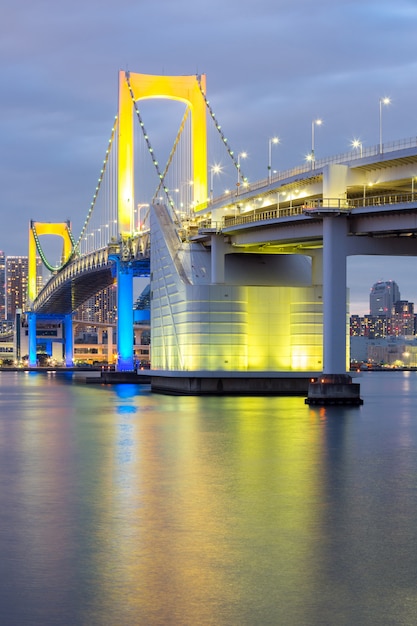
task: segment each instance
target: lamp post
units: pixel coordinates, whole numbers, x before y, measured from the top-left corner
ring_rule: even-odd
[[[352,148],[361,150],[360,151],[360,156],[362,159],[363,153],[363,147],[362,142],[358,139],[354,139],[351,143]]]
[[[315,125],[319,126],[323,123],[321,119],[317,119],[312,121],[312,139],[311,160],[311,168],[314,169],[315,165]]]
[[[246,152],[242,152],[238,154],[237,163],[237,195],[239,195],[239,190],[241,177],[240,168],[240,159],[243,158],[243,159],[247,157],[247,153]]]
[[[275,137],[269,139],[268,161],[268,180],[269,184],[271,182],[272,168],[272,144],[277,145],[275,144],[279,144],[280,140],[277,136],[273,136]]]
[[[387,105],[391,102],[390,98],[386,97],[382,97],[379,101],[379,150],[382,155],[383,150],[382,135],[382,109],[383,105]]]
[[[210,202],[214,201],[213,200],[214,178],[214,174],[216,174],[220,173],[221,169],[220,165],[214,164],[210,169]]]

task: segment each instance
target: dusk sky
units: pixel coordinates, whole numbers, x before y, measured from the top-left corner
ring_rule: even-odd
[[[311,148],[311,123],[319,116],[324,124],[316,130],[316,159],[348,151],[352,140],[359,137],[365,148],[379,143],[379,99],[388,95],[392,101],[383,111],[383,142],[417,136],[417,3],[413,0],[272,0],[150,1],[73,0],[69,2],[16,0],[3,4],[0,25],[1,134],[0,153],[0,248],[8,255],[27,254],[29,221],[71,221],[77,237],[89,208],[117,109],[117,83],[119,69],[148,74],[206,74],[208,100],[235,151],[248,151],[244,174],[252,181],[266,176],[268,139],[277,134],[282,142],[274,150],[274,169],[287,169],[301,163]],[[369,311],[369,289],[376,280],[397,280],[402,298],[417,302],[417,259],[350,258],[348,270],[352,314]]]

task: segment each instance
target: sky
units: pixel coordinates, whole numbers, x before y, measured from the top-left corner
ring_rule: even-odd
[[[209,101],[234,151],[247,151],[244,173],[251,181],[266,177],[268,140],[278,134],[281,143],[273,149],[273,168],[284,170],[300,164],[311,149],[311,127],[313,119],[320,118],[324,121],[314,134],[316,159],[349,151],[352,139],[359,138],[365,148],[379,143],[379,98],[389,96],[392,103],[383,110],[383,142],[417,136],[417,49],[414,38],[417,31],[417,3],[413,0],[259,0],[255,2],[247,0],[156,0],[73,0],[67,4],[50,0],[1,2],[0,28],[0,248],[8,255],[27,255],[29,220],[58,222],[70,219],[77,237],[91,202],[117,108],[118,70],[160,75],[206,74]],[[350,289],[351,313],[369,313],[369,290],[377,280],[396,280],[403,298],[417,303],[417,281],[413,258],[359,257],[348,260],[348,285]]]

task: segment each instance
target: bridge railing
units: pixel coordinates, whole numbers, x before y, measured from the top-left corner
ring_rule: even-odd
[[[218,232],[225,228],[257,222],[304,215],[305,214],[314,215],[315,210],[320,211],[320,210],[340,212],[348,212],[355,208],[366,207],[375,207],[387,205],[398,204],[417,203],[417,192],[415,193],[387,194],[385,195],[351,199],[330,198],[307,200],[303,203],[292,206],[276,206],[265,209],[258,209],[247,211],[249,212],[224,217],[222,221],[215,222],[208,220],[203,220],[197,224],[199,233]]]
[[[315,170],[319,169],[328,164],[338,164],[349,163],[353,161],[359,161],[368,157],[373,157],[404,149],[417,147],[417,136],[409,138],[401,139],[383,144],[381,153],[379,144],[367,147],[362,146],[362,149],[355,148],[350,151],[315,160],[314,163],[308,162],[290,169],[277,172],[270,177],[246,184],[239,192],[243,195],[267,187],[272,186],[280,181],[302,174],[310,173],[314,176]],[[217,206],[235,201],[237,195],[237,191],[229,191],[214,199],[210,204]]]
[[[413,202],[417,202],[417,192],[415,193],[409,193],[387,194],[379,196],[368,196],[370,197],[352,199],[349,201],[352,208],[365,207],[369,207],[396,204],[404,204]]]
[[[224,218],[223,224],[223,228],[238,225],[242,225],[259,221],[265,221],[283,218],[303,215],[307,211],[311,211],[323,209],[339,211],[348,211],[352,208],[349,200],[337,198],[336,199],[326,198],[324,199],[307,200],[304,203],[291,206],[277,206],[266,209],[258,209],[237,215]]]

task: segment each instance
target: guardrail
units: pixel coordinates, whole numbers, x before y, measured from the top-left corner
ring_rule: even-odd
[[[321,168],[326,165],[335,163],[336,164],[349,163],[355,161],[360,161],[368,157],[373,157],[382,156],[385,154],[404,149],[417,147],[417,136],[394,141],[383,144],[381,153],[380,144],[368,147],[362,146],[362,150],[355,148],[350,151],[315,160],[314,163],[308,162],[283,171],[275,172],[271,177],[249,183],[240,189],[240,194],[243,195],[273,185],[278,182],[299,175],[310,174],[314,176],[316,170]],[[234,201],[237,196],[236,191],[230,191],[210,201],[207,206],[223,204]]]
[[[368,207],[381,206],[385,205],[400,204],[404,204],[408,203],[417,202],[417,192],[415,193],[389,194],[378,196],[368,196],[370,197],[351,199],[350,202],[351,208]]]
[[[347,199],[329,199],[325,199],[307,200],[302,204],[292,206],[282,207],[277,206],[269,209],[259,209],[238,215],[224,218],[224,228],[237,225],[242,225],[259,221],[267,221],[287,217],[299,216],[303,215],[308,211],[312,211],[321,209],[325,209],[339,211],[350,211],[352,207]]]
[[[266,209],[256,209],[240,214],[223,218],[222,222],[212,222],[209,220],[203,220],[199,222],[197,227],[200,234],[204,231],[211,231],[221,232],[224,228],[258,222],[259,221],[266,221],[295,216],[305,215],[307,213],[312,214],[315,210],[320,211],[320,209],[338,212],[350,212],[353,208],[370,207],[374,207],[398,204],[417,203],[417,191],[416,193],[400,194],[388,194],[380,196],[372,196],[364,198],[346,199],[338,199],[327,198],[323,199],[307,200],[302,204],[290,206],[277,206]]]

